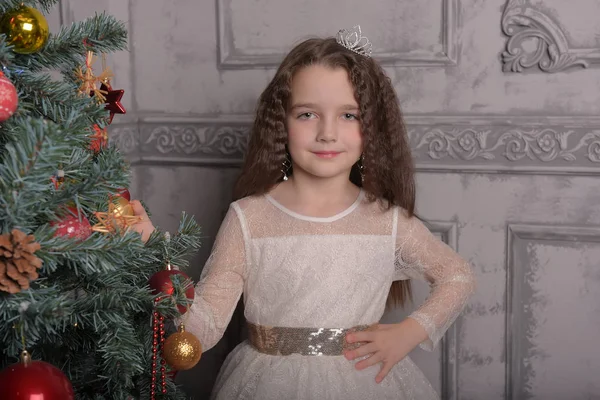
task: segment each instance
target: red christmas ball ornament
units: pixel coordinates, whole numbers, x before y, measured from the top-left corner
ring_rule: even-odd
[[[184,273],[178,270],[171,269],[169,264],[166,269],[158,272],[151,276],[149,281],[149,285],[154,295],[162,293],[166,295],[172,296],[175,289],[171,277],[176,275],[180,275],[183,278],[182,281],[191,281],[189,277]],[[186,299],[193,300],[195,293],[194,287],[191,283],[185,292]],[[180,313],[184,314],[188,309],[183,305],[178,304],[177,307]]]
[[[5,400],[74,400],[74,392],[71,383],[61,370],[50,364],[42,361],[32,361],[27,351],[23,351],[20,362],[9,366],[0,372],[0,399]]]
[[[0,71],[0,122],[5,121],[11,117],[16,110],[18,105],[18,97],[17,92],[15,87],[9,79]]]
[[[120,189],[117,193],[119,196],[124,198],[128,201],[131,201],[131,196],[129,190],[126,188],[122,188],[124,189]]]
[[[92,228],[90,222],[84,215],[78,216],[77,208],[72,207],[67,208],[71,212],[64,215],[60,221],[52,221],[50,225],[56,228],[55,236],[61,236],[79,240],[86,240],[92,233]]]
[[[166,376],[167,375],[171,381],[175,381],[177,375],[179,371],[172,369],[171,371],[167,372]]]

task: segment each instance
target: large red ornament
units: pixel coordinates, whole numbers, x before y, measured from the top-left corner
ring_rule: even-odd
[[[92,230],[90,222],[83,214],[79,217],[76,215],[78,214],[77,209],[73,207],[69,207],[70,213],[66,213],[58,222],[53,221],[50,225],[57,228],[55,235],[57,236],[61,236],[79,240],[85,240],[92,234]]]
[[[18,105],[18,97],[17,92],[15,87],[9,79],[0,71],[0,122],[5,121],[11,117],[16,110]]]
[[[0,399],[6,400],[74,400],[74,392],[71,383],[61,370],[50,364],[42,361],[31,361],[29,354],[25,350],[21,357],[21,362],[9,366],[0,372]]]
[[[153,274],[149,281],[149,285],[154,295],[158,295],[160,293],[167,295],[172,296],[174,292],[174,286],[171,277],[175,275],[179,275],[183,277],[183,282],[187,280],[191,282],[190,278],[184,273],[178,270],[170,269],[165,269]],[[195,293],[194,287],[191,283],[185,292],[186,299],[193,300]],[[184,314],[188,309],[183,305],[178,304],[177,307],[180,313]]]

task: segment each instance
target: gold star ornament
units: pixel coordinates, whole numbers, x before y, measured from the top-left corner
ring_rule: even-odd
[[[117,232],[123,232],[128,230],[133,225],[141,221],[141,217],[135,215],[132,207],[128,200],[119,196],[109,201],[108,208],[108,212],[95,212],[94,214],[99,222],[92,227],[93,231],[113,234]]]

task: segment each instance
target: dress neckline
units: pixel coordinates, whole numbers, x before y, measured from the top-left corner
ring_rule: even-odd
[[[362,201],[364,196],[364,192],[362,187],[355,201],[346,209],[332,216],[328,217],[316,217],[304,215],[291,210],[280,203],[276,200],[269,194],[265,194],[265,198],[272,204],[283,212],[297,219],[312,222],[323,222],[323,223],[336,221],[346,216],[354,211]]]

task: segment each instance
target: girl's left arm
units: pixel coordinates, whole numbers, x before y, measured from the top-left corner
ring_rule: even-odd
[[[421,221],[415,217],[409,218],[400,216],[398,226],[398,234],[396,244],[396,256],[395,279],[421,279],[427,281],[430,285],[431,291],[426,301],[408,317],[419,323],[427,333],[427,338],[419,344],[425,350],[432,351],[441,338],[462,311],[475,290],[475,277],[470,264],[446,244],[433,235]]]
[[[474,291],[475,281],[473,272],[469,264],[447,245],[432,234],[421,221],[414,217],[410,218],[401,215],[398,219],[395,258],[395,280],[402,280],[414,278],[426,280],[430,285],[431,291],[426,301],[406,319],[397,324],[377,325],[375,330],[349,333],[346,338],[349,343],[358,343],[360,347],[345,352],[346,359],[353,360],[364,357],[354,366],[359,370],[381,363],[381,367],[375,381],[380,383],[393,367],[418,345],[428,351],[432,350],[463,309]]]

